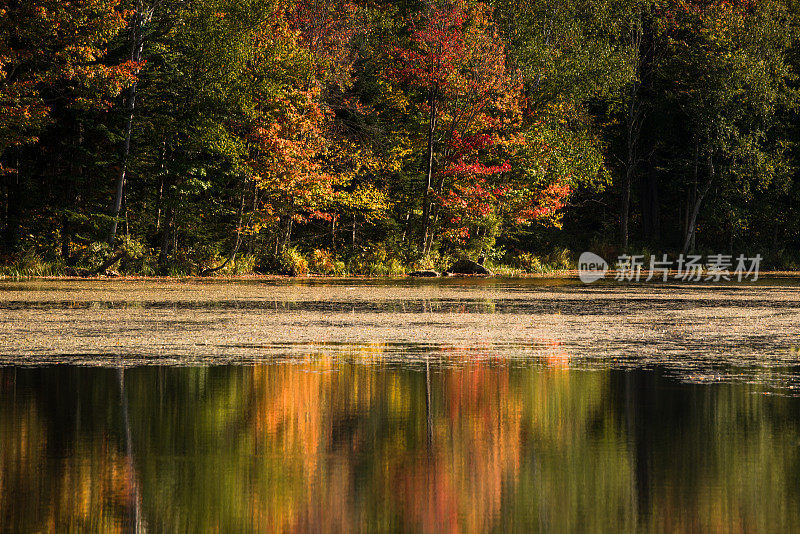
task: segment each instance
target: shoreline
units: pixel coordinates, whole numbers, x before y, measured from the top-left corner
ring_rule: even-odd
[[[220,275],[204,276],[152,276],[130,275],[108,276],[103,275],[83,276],[0,276],[0,282],[47,281],[165,281],[273,281],[307,280],[434,280],[459,279],[534,279],[579,280],[578,270],[561,270],[545,273],[525,273],[510,275],[495,274],[487,275],[456,274],[436,277],[415,277],[407,274],[390,276],[352,275],[345,276],[308,274],[299,276],[272,274]],[[800,271],[763,271],[758,274],[758,279],[800,279]],[[703,282],[707,280],[691,281],[678,280],[674,277],[678,271],[671,271],[669,275],[670,279],[665,282],[661,280],[646,281],[644,270],[642,279],[631,283],[658,283],[681,282],[690,283]],[[610,269],[602,281],[615,282],[616,271]],[[719,281],[718,283],[737,282],[737,279]],[[747,279],[741,282],[752,282]]]

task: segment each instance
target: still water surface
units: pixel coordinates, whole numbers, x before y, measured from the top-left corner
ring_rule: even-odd
[[[772,281],[754,286],[581,286],[569,281],[496,280],[185,283],[99,282],[0,283],[0,531],[151,531],[155,532],[360,531],[793,531],[800,523],[800,359],[800,286],[790,281]]]

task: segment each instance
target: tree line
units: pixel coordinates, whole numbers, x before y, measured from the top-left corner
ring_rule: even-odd
[[[424,0],[333,0],[1,0],[0,9],[0,223],[3,263],[40,274],[102,271],[111,268],[139,274],[202,274],[233,272],[395,274],[414,267],[434,267],[455,258],[485,256],[494,265],[530,271],[570,265],[573,252],[590,249],[605,255],[672,252],[761,253],[773,268],[800,268],[799,181],[797,171],[797,25],[800,7],[794,0]]]

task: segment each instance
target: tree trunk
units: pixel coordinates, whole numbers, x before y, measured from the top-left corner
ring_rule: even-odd
[[[642,198],[641,199],[642,223],[642,236],[644,240],[652,244],[658,243],[659,237],[659,214],[658,191],[658,175],[654,165],[651,163],[648,170],[643,177],[641,183]]]
[[[286,216],[282,216],[280,220],[283,227],[282,230],[283,235],[282,240],[279,238],[278,242],[280,245],[276,247],[276,254],[282,251],[287,249],[290,245],[293,226],[293,215],[288,215]]]
[[[250,218],[257,212],[259,199],[258,196],[259,189],[256,181],[253,181],[253,195],[252,210]],[[256,243],[256,233],[251,233],[248,243],[247,247],[248,255],[252,256]]]
[[[165,268],[169,250],[170,240],[174,218],[174,210],[172,206],[168,206],[166,210],[164,227],[161,240],[159,256],[158,261],[159,269],[163,272]]]
[[[439,219],[439,209],[434,209],[432,214],[432,218],[430,224],[429,232],[429,236],[427,242],[424,252],[427,257],[430,254],[434,240],[435,234],[435,230],[437,227]]]
[[[423,206],[422,245],[423,251],[427,251],[429,238],[430,198],[430,191],[432,187],[434,162],[434,140],[437,124],[437,103],[436,92],[434,89],[429,98],[429,105],[430,109],[428,130],[427,147],[425,189],[423,195]]]
[[[683,207],[683,218],[682,222],[683,226],[682,236],[688,235],[689,231],[689,225],[692,208],[696,194],[696,185],[695,183],[694,188],[686,191],[685,203]]]
[[[780,235],[781,231],[784,225],[779,221],[775,226],[773,232],[772,241],[770,250],[773,257],[777,254],[780,248],[780,242],[781,244]]]
[[[23,196],[22,193],[22,181],[20,163],[19,149],[17,149],[15,171],[6,174],[7,194],[6,220],[4,241],[6,252],[11,254],[17,251],[19,243],[21,220],[22,211],[21,204]]]
[[[640,135],[643,117],[638,99],[638,84],[634,83],[631,92],[626,124],[626,143],[625,170],[621,202],[620,229],[621,245],[623,252],[627,252],[629,244],[629,238],[630,232],[629,227],[632,184],[639,160],[638,150],[640,141]]]
[[[643,119],[643,112],[639,96],[639,91],[641,84],[641,47],[643,35],[642,18],[642,13],[639,13],[639,18],[636,25],[632,29],[630,33],[630,43],[636,54],[635,77],[630,84],[625,116],[626,138],[625,171],[621,201],[620,228],[621,245],[623,252],[627,252],[629,243],[629,226],[632,183],[639,160],[638,150]],[[626,100],[623,95],[623,106]]]
[[[213,273],[225,268],[228,264],[234,260],[241,244],[241,235],[245,202],[245,187],[243,184],[240,205],[238,215],[238,220],[236,230],[236,238],[235,245],[231,253],[222,264],[215,268],[204,269],[200,272],[200,276],[205,276]]]
[[[156,205],[157,213],[155,230],[158,232],[161,225],[162,207],[164,191],[165,181],[166,148],[166,141],[164,141],[160,152],[159,163],[159,188]]]
[[[631,192],[632,168],[628,167],[625,174],[625,179],[623,185],[621,212],[621,246],[623,252],[627,252],[628,248],[629,232],[629,217]]]
[[[123,250],[118,251],[108,258],[96,269],[95,274],[102,274],[106,271],[112,267],[118,262],[125,259],[128,255],[127,251]]]
[[[134,82],[128,90],[127,99],[127,110],[125,130],[125,136],[119,174],[117,178],[115,198],[112,211],[112,222],[108,240],[109,246],[114,247],[120,213],[122,208],[127,168],[130,151],[132,130],[136,100],[138,82]],[[143,46],[142,30],[145,22],[145,16],[143,12],[143,4],[139,0],[131,29],[131,60],[137,63],[141,61]]]
[[[83,169],[78,160],[78,155],[83,144],[83,125],[79,120],[76,125],[77,143],[75,147],[75,153],[71,159],[69,167],[70,171],[69,175],[65,177],[62,217],[62,230],[61,255],[66,264],[70,265],[75,261],[71,257],[71,245],[73,234],[73,230],[70,218],[66,210],[75,209],[75,184],[77,179],[83,177]]]
[[[127,199],[123,197],[122,215],[122,219],[124,222],[124,234],[127,240],[130,238],[130,227],[128,214],[128,210]]]
[[[67,210],[70,205],[70,202],[72,194],[72,181],[71,177],[67,177],[64,186],[64,195],[65,205],[62,211],[61,247],[61,256],[65,263],[70,264],[72,233],[69,215],[67,214]]]
[[[709,190],[715,176],[715,169],[713,163],[713,157],[709,154],[708,163],[708,176],[704,184],[702,189],[697,196],[689,219],[688,230],[684,242],[682,252],[684,255],[688,253],[690,249],[694,247],[694,240],[697,220],[702,202]]]
[[[441,207],[440,204],[428,203],[430,204],[428,238],[425,245],[424,251],[424,255],[429,255],[435,238],[435,233],[437,226]],[[445,175],[440,175],[435,186],[434,192],[438,195],[442,194],[444,187],[445,179]],[[442,156],[445,161],[450,156],[446,151]]]
[[[648,183],[650,214],[650,229],[651,231],[650,238],[654,243],[658,243],[660,240],[660,214],[659,191],[659,185],[658,174],[654,166],[652,166],[648,175]]]

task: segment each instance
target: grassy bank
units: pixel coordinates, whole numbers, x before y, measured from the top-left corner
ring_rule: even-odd
[[[206,276],[224,277],[258,275],[304,276],[311,275],[347,277],[386,277],[401,276],[420,270],[446,271],[455,262],[468,256],[435,253],[423,258],[409,258],[389,253],[384,248],[368,248],[336,254],[324,249],[302,250],[293,246],[274,256],[264,257],[242,254],[229,259],[216,255],[200,260],[188,257],[178,257],[159,264],[157,256],[138,250],[87,250],[75,256],[69,265],[59,257],[53,257],[31,250],[0,260],[0,277],[9,278],[119,276],[140,277],[173,277]],[[514,255],[505,253],[491,255],[485,259],[485,266],[495,274],[501,276],[517,276],[556,273],[576,268],[576,255],[565,248],[538,255],[527,253]]]
[[[289,248],[274,256],[264,257],[242,254],[229,259],[213,254],[202,260],[181,256],[159,264],[158,257],[136,248],[110,250],[99,247],[75,255],[69,265],[58,256],[52,257],[34,250],[28,250],[14,256],[0,259],[0,279],[108,277],[113,276],[155,278],[213,277],[218,278],[280,276],[371,277],[397,277],[421,270],[447,271],[456,261],[470,256],[434,253],[424,258],[410,258],[388,252],[383,248],[368,248],[344,251],[337,254],[324,249],[302,250],[296,247]],[[485,266],[497,276],[510,277],[552,275],[576,276],[578,254],[568,248],[557,248],[544,253],[510,253],[502,249],[485,256]],[[800,273],[800,262],[795,255],[783,254],[764,257],[761,266],[761,272],[775,275]],[[645,257],[645,271],[650,257],[650,250],[630,252]],[[616,252],[604,254],[612,259]]]

